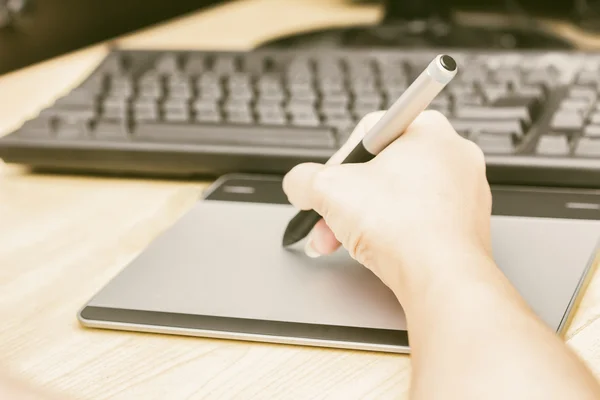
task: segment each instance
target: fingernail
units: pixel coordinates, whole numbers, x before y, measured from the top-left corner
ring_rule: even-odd
[[[306,244],[304,249],[305,253],[308,257],[314,258],[318,258],[322,255],[314,248],[312,238],[309,238]]]

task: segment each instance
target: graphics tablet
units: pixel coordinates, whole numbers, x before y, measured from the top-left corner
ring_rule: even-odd
[[[281,177],[228,175],[215,182],[200,201],[170,228],[160,235],[135,259],[84,306],[77,317],[87,327],[343,348],[405,353],[410,351],[404,314],[395,297],[371,272],[351,259],[343,249],[330,256],[311,259],[298,250],[283,249],[281,245],[282,235],[289,219],[298,211],[288,204],[281,187]],[[592,268],[600,233],[600,194],[596,192],[523,188],[494,187],[493,193],[492,239],[495,260],[504,273],[543,321],[560,335],[563,331]]]

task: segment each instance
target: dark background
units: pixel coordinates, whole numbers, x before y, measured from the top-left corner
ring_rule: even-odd
[[[61,54],[105,40],[171,18],[223,1],[217,0],[22,0],[18,1],[8,0],[0,0],[0,74]],[[16,13],[8,11],[20,3],[25,3],[21,12]]]
[[[83,47],[159,22],[215,4],[226,0],[0,0],[0,75],[13,70]],[[565,18],[573,18],[573,0],[388,0],[392,2],[411,2],[419,7],[426,3],[428,9],[435,8],[442,4],[467,10],[504,11],[522,10],[534,15],[558,16]],[[377,2],[370,0],[347,0],[351,2]]]

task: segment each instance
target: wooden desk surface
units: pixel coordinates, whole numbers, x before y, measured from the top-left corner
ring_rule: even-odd
[[[287,398],[406,398],[411,370],[408,356],[238,342],[84,329],[79,326],[75,316],[80,307],[115,275],[155,237],[195,202],[207,182],[173,182],[169,181],[32,175],[22,168],[5,165],[0,162],[0,341],[0,366],[37,385],[80,399],[110,399]],[[340,0],[247,0],[220,6],[125,37],[117,41],[118,45],[136,47],[246,49],[267,38],[315,27],[377,21],[380,10],[372,6],[347,6]],[[107,52],[108,44],[101,44],[13,73],[0,78],[0,132],[5,133],[80,81]],[[567,340],[600,377],[600,276],[596,274],[567,333]],[[600,47],[600,39],[585,35],[570,26],[547,23],[584,47]]]

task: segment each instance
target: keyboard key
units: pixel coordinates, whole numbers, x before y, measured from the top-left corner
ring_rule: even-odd
[[[570,151],[570,146],[566,135],[544,135],[539,138],[536,150],[538,154],[547,155],[567,155]]]
[[[584,132],[584,136],[592,138],[600,138],[600,124],[596,124],[598,125],[589,125],[585,127]]]
[[[196,80],[196,85],[197,89],[201,92],[203,87],[213,87],[221,85],[221,77],[213,72],[212,71],[208,71],[202,73]]]
[[[79,108],[70,108],[54,107],[50,107],[40,111],[39,116],[48,118],[55,117],[59,117],[75,119],[82,120],[89,120],[95,117],[96,113],[93,109]]]
[[[195,111],[196,113],[209,112],[218,113],[220,110],[219,102],[218,104],[216,101],[203,99],[198,99],[192,103],[192,107]]]
[[[135,120],[141,120],[150,121],[157,120],[159,117],[158,104],[154,99],[150,98],[145,98],[143,99],[139,99],[135,102],[134,107],[134,116]]]
[[[330,107],[325,107],[320,110],[323,115],[327,118],[342,118],[353,119],[349,111],[346,107],[343,107],[335,105],[331,105]]]
[[[350,84],[350,92],[354,94],[354,96],[358,97],[367,96],[379,96],[379,90],[376,86],[375,82],[364,82],[358,81]]]
[[[475,94],[466,94],[454,100],[455,107],[459,108],[473,106],[483,106],[486,102],[482,95]]]
[[[317,99],[317,95],[313,88],[309,86],[303,85],[295,85],[289,87],[289,93],[290,97],[296,98],[300,98],[316,100]]]
[[[110,81],[109,90],[109,94],[114,97],[119,97],[128,98],[132,96],[134,92],[134,88],[133,81],[130,77],[124,76],[114,76]]]
[[[283,85],[277,82],[278,83],[272,82],[260,82],[257,86],[258,95],[275,94],[284,94],[284,90]]]
[[[347,115],[336,115],[332,116],[326,116],[324,120],[324,124],[335,128],[339,130],[343,130],[349,128],[353,128],[355,125],[354,119]]]
[[[229,122],[243,124],[249,124],[253,123],[254,119],[250,111],[249,110],[247,111],[230,111],[226,113],[227,115],[227,119]]]
[[[230,75],[227,79],[227,85],[229,88],[242,87],[246,88],[250,88],[252,83],[251,77],[248,74],[239,72],[241,73],[237,73]]]
[[[454,83],[452,82],[444,89],[454,96],[455,100],[456,99],[460,98],[466,95],[475,95],[477,94],[473,85],[469,84],[461,83]]]
[[[299,113],[305,113],[307,112],[312,113],[316,113],[315,105],[315,101],[306,100],[302,100],[290,99],[290,101],[285,105],[285,109],[290,113],[294,114]]]
[[[255,103],[256,107],[260,107],[261,105],[270,106],[274,106],[281,107],[286,99],[284,95],[280,95],[276,96],[259,96],[255,99]]]
[[[255,96],[250,88],[242,87],[235,87],[230,89],[228,93],[228,98],[234,100],[232,99],[239,100],[244,100],[249,101]]]
[[[483,133],[500,136],[509,136],[521,137],[523,134],[523,130],[522,123],[518,120],[475,120],[451,118],[450,122],[457,132]]]
[[[184,98],[172,97],[167,97],[163,103],[163,108],[166,109],[187,109],[189,106],[189,102],[188,100]]]
[[[305,127],[316,127],[321,125],[319,118],[315,115],[305,114],[298,114],[296,115],[292,115],[291,122],[292,125]]]
[[[263,112],[258,114],[258,122],[263,125],[284,125],[288,122],[284,114],[276,112]]]
[[[439,112],[445,115],[450,115],[451,113],[450,108],[448,105],[438,104],[431,104],[426,108],[429,110],[434,110]]]
[[[251,108],[249,103],[244,101],[242,101],[232,100],[224,104],[223,109],[225,112],[230,113],[243,113],[250,114],[251,112]]]
[[[376,110],[372,109],[374,108],[366,107],[354,107],[351,111],[355,119],[359,120],[366,116],[368,114]]]
[[[541,70],[535,67],[534,71],[527,74],[523,77],[523,81],[529,84],[536,84],[534,83],[542,84],[546,86],[552,86],[556,80],[557,76],[553,69],[549,69]]]
[[[574,99],[587,99],[591,103],[595,102],[597,98],[597,91],[588,87],[584,87],[574,86],[569,91],[568,97]]]
[[[362,96],[355,99],[353,103],[353,109],[370,109],[371,111],[375,111],[380,109],[382,105],[382,99],[378,96]]]
[[[561,111],[553,116],[550,126],[553,130],[560,131],[579,131],[583,128],[584,122],[583,116],[579,113],[571,111]]]
[[[514,152],[514,148],[513,141],[510,136],[506,135],[499,135],[483,133],[478,133],[471,138],[481,148],[484,153],[495,154],[510,154]]]
[[[212,68],[213,72],[221,76],[230,75],[238,71],[239,64],[239,60],[234,56],[220,56],[216,58],[216,59]]]
[[[166,121],[177,122],[185,122],[191,120],[191,114],[189,109],[185,108],[181,108],[179,109],[166,109],[164,113],[164,118]]]
[[[219,86],[206,86],[198,88],[198,98],[201,99],[206,100],[210,99],[215,101],[224,98],[224,90]]]
[[[257,109],[263,107],[273,107],[282,108],[284,103],[285,98],[283,97],[277,97],[269,98],[259,97],[256,101],[255,106]]]
[[[520,112],[524,114],[524,109],[528,110],[526,118],[520,117],[527,120],[530,119],[537,110],[536,110],[539,103],[539,99],[535,97],[512,95],[514,96],[500,97],[490,105],[495,108],[506,110],[505,112],[509,113],[513,112],[516,114]]]
[[[493,107],[472,105],[459,105],[455,110],[455,117],[461,119],[495,120],[508,119],[515,120],[520,119],[526,121],[530,121],[530,114],[528,109],[522,106],[497,108]]]
[[[89,91],[84,89],[75,89],[75,90],[60,98],[55,101],[54,106],[63,107],[88,108],[92,109],[97,107],[98,103],[97,96]]]
[[[185,99],[191,99],[194,95],[192,87],[186,83],[180,83],[176,85],[170,85],[168,88],[168,95],[171,97],[175,97]]]
[[[459,74],[454,80],[462,83],[471,84],[486,81],[491,81],[489,73],[485,68],[477,67],[471,67],[468,74]]]
[[[590,123],[593,124],[600,125],[600,111],[595,111],[594,113],[590,115]]]
[[[138,92],[138,97],[140,97],[149,98],[149,97],[157,99],[163,96],[163,91],[162,86],[156,85],[143,85],[145,86],[140,86]]]
[[[503,83],[489,83],[485,82],[487,83],[481,85],[481,90],[486,99],[489,103],[493,103],[498,99],[507,95],[508,91],[508,86]]]
[[[376,75],[373,70],[372,66],[358,67],[353,67],[349,66],[347,72],[348,79],[351,81],[358,80],[362,80],[376,82],[377,80]]]
[[[598,80],[598,72],[596,71],[581,71],[578,75],[576,81],[579,84],[584,84],[596,87]]]
[[[600,138],[596,138],[582,137],[578,142],[575,151],[575,155],[585,157],[591,157],[600,158]]]
[[[26,121],[19,129],[19,135],[24,137],[41,138],[45,138],[49,137],[54,134],[54,118],[50,117],[39,117]]]
[[[169,121],[178,122],[182,122],[187,121],[191,119],[191,114],[188,101],[186,99],[170,98],[163,103],[162,107],[164,112],[164,116],[165,120]]]
[[[201,113],[196,113],[195,117],[196,121],[203,122],[208,122],[217,123],[222,121],[222,117],[220,113],[214,112],[203,112]]]
[[[171,54],[166,54],[161,57],[156,61],[155,68],[159,72],[165,74],[171,74],[176,73],[180,70],[180,66],[179,59],[175,55]]]
[[[323,84],[318,87],[318,89],[319,93],[324,96],[331,95],[338,95],[347,93],[345,85],[341,84]]]
[[[104,106],[101,114],[103,118],[110,119],[120,119],[124,118],[128,115],[129,105],[127,101],[123,99],[123,102],[118,102],[113,100],[104,103]]]
[[[81,139],[85,138],[88,134],[88,122],[79,118],[72,118],[67,117],[63,118],[57,118],[55,121],[54,130],[57,138],[62,139]]]
[[[128,69],[128,64],[126,58],[117,54],[113,54],[108,56],[101,66],[101,70],[106,73],[108,73],[116,75],[120,75],[126,73]]]
[[[560,107],[560,112],[566,111],[567,112],[572,111],[576,111],[584,115],[587,114],[588,110],[590,109],[592,104],[589,99],[583,98],[566,98],[561,102]]]
[[[269,69],[273,68],[272,60],[268,58],[264,58],[260,56],[253,56],[251,55],[244,59],[245,60],[240,60],[242,65],[241,69],[246,72],[257,75],[262,74]]]
[[[279,114],[284,115],[285,112],[281,104],[268,102],[260,102],[255,105],[255,110],[259,113],[275,113]]]
[[[94,137],[98,139],[107,140],[116,140],[120,141],[124,140],[128,140],[130,132],[129,126],[121,121],[115,120],[99,120],[95,125],[92,131]]]
[[[514,92],[517,96],[525,98],[542,99],[546,96],[546,92],[544,87],[540,85],[526,85],[524,86],[517,86],[513,87]]]
[[[198,55],[191,55],[185,64],[184,70],[187,75],[197,75],[203,72],[207,69],[207,66],[205,57]]]
[[[206,125],[170,124],[139,124],[135,132],[135,138],[145,140],[169,143],[178,142],[182,143],[195,144],[245,146],[260,146],[288,148],[322,148],[335,149],[336,145],[333,133],[329,128],[320,127],[312,128],[306,128],[282,126],[271,127],[267,126]]]
[[[338,94],[325,94],[321,99],[321,106],[323,109],[330,108],[345,108],[349,105],[350,101],[350,97],[345,94],[340,93]]]
[[[503,68],[499,68],[494,70],[489,73],[488,79],[493,82],[502,82],[506,83],[513,82],[520,82],[523,78],[523,74],[521,70],[517,68],[509,67],[505,67]]]

